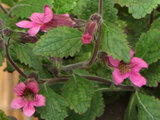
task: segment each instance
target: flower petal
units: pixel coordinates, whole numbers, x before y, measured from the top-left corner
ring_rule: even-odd
[[[43,23],[44,15],[44,13],[33,13],[30,17],[31,21],[36,23],[41,24]]]
[[[33,103],[33,105],[37,107],[44,106],[45,106],[45,97],[42,95],[37,95],[36,94],[35,99]]]
[[[25,89],[26,89],[26,85],[22,82],[21,82],[14,88],[14,92],[15,92],[17,96],[22,96]]]
[[[30,36],[34,36],[39,32],[40,28],[40,26],[36,26],[34,27],[29,30],[28,31],[28,32]]]
[[[28,87],[31,91],[32,90],[33,93],[37,94],[39,90],[39,87],[36,81],[29,81],[27,84],[27,89]]]
[[[119,69],[116,68],[113,72],[112,74],[113,78],[115,84],[117,85],[123,82],[125,78],[126,79],[129,75],[129,73],[123,74],[120,73]]]
[[[49,5],[45,5],[44,8],[44,14],[43,23],[47,23],[51,21],[53,17],[53,11],[51,10]]]
[[[134,55],[134,51],[132,50],[131,50],[130,51],[131,59]]]
[[[65,14],[64,15],[64,16],[69,17],[71,16],[67,13]]]
[[[35,107],[34,109],[33,104],[31,101],[27,101],[24,106],[23,109],[24,114],[29,117],[33,115],[35,111]]]
[[[23,98],[21,97],[19,97],[15,99],[11,102],[11,108],[14,109],[19,109],[23,107],[25,102]]]
[[[139,87],[143,87],[141,86],[146,85],[146,79],[138,73],[134,72],[133,71],[130,75],[130,79],[134,85],[138,86]]]
[[[111,56],[109,56],[109,61],[114,67],[118,67],[119,63],[119,60],[117,59],[113,59],[113,57]]]
[[[142,59],[137,57],[133,57],[131,60],[132,71],[138,72],[143,68],[148,68],[148,64],[143,60]]]
[[[22,20],[24,21],[21,21],[15,24],[19,27],[24,28],[32,28],[33,24],[32,22],[26,20]]]

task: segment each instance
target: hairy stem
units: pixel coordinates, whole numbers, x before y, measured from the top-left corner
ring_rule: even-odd
[[[44,84],[42,83],[53,84],[61,82],[65,82],[69,80],[71,76],[66,76],[62,77],[56,78],[44,80],[39,80],[39,83]],[[104,79],[105,78],[94,76],[89,76],[84,75],[80,76],[83,77],[89,80],[94,81],[100,82],[104,83],[109,86],[115,83],[112,82],[112,81]],[[118,88],[121,89],[122,89],[130,91],[134,91],[135,90],[133,86],[121,85],[115,87],[118,89]]]
[[[102,31],[102,23],[100,22],[98,30],[98,35],[95,45],[93,53],[91,58],[87,65],[88,66],[92,65],[95,61],[97,56],[99,47],[100,46]],[[99,0],[99,13],[101,16],[102,18],[103,6],[103,0]]]
[[[153,23],[154,19],[154,10],[153,10],[150,15],[149,26],[150,28],[152,23]]]
[[[80,62],[78,63],[64,66],[61,67],[61,70],[68,71],[70,71],[77,68],[82,68],[86,66],[87,64],[87,62]]]
[[[19,73],[21,75],[26,79],[27,77],[21,70],[14,62],[10,56],[9,51],[9,41],[8,39],[8,44],[5,44],[5,48],[6,56],[7,59],[10,63]]]

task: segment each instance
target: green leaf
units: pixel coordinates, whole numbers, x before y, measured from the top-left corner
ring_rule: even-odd
[[[10,120],[1,109],[0,112],[0,120]]]
[[[14,44],[13,48],[16,53],[17,57],[21,63],[24,63],[25,65],[29,65],[30,68],[34,68],[35,70],[39,70],[43,68],[41,67],[42,65],[39,57],[33,54],[32,50],[34,45],[32,44]]]
[[[81,41],[81,37],[82,33],[76,29],[67,27],[59,27],[57,28],[49,31],[44,35],[42,36],[36,44],[36,45],[33,51],[34,51],[35,54],[40,55],[47,56],[62,57],[73,56],[76,52],[80,50],[82,44]]]
[[[113,24],[109,23],[111,24],[104,25],[106,24],[103,25],[103,30],[102,45],[102,49],[108,53],[108,55],[114,57],[112,58],[117,58],[118,60],[122,60],[126,62],[130,62],[130,48],[128,46],[127,39],[126,41],[126,36],[121,29]]]
[[[79,18],[88,20],[92,14],[98,13],[98,11],[99,1],[97,0],[79,0],[77,6],[79,6],[75,8],[73,12],[73,14],[74,12],[76,16],[77,14]],[[103,0],[103,19],[108,21],[113,22],[117,19],[117,10],[118,9],[114,8],[114,2],[111,0]]]
[[[138,120],[160,120],[160,110],[159,112],[160,108],[160,101],[157,99],[155,97],[146,95],[136,92],[137,101],[138,109]]]
[[[70,109],[72,109],[77,113],[81,114],[87,111],[88,108],[90,107],[92,95],[93,95],[93,89],[92,82],[84,78],[77,75],[73,75],[73,78],[72,76],[68,82],[67,80],[67,84],[66,82],[63,89],[63,93],[62,93],[67,102],[68,102]]]
[[[57,13],[63,13],[63,14],[68,12],[73,9],[76,5],[77,4],[76,1],[78,0],[54,0],[54,9],[56,12]]]
[[[2,2],[3,3],[9,5],[11,7],[16,3],[17,3],[18,0],[1,0]]]
[[[129,9],[129,13],[131,13],[134,18],[138,19],[144,17],[145,17],[146,14],[150,14],[151,13],[153,9],[157,8],[160,3],[160,0],[115,0],[115,2],[120,4],[122,6],[127,6]]]
[[[31,16],[32,13],[37,12],[43,12],[43,7],[45,4],[52,5],[52,0],[21,0],[23,1],[19,2],[13,10],[12,12],[14,12],[12,13],[18,17],[21,17],[22,18]]]
[[[0,66],[2,66],[2,62],[3,63],[5,58],[5,54],[3,49],[1,49],[0,52]]]
[[[154,62],[158,61],[159,58],[160,60],[160,43],[159,41],[160,31],[156,29],[152,29],[146,33],[143,33],[140,38],[136,45],[136,56],[139,57],[143,58],[148,64],[154,63]]]
[[[45,96],[46,104],[47,105],[43,107],[39,107],[36,109],[36,113],[37,111],[41,116],[42,119],[49,120],[64,120],[64,118],[68,116],[67,112],[66,111],[66,107],[68,106],[65,100],[64,99],[64,98],[57,94],[50,88],[46,86],[40,86],[40,91],[38,92]]]
[[[0,19],[6,24],[4,25],[8,27],[10,23],[10,19],[8,15],[5,14],[0,11]]]
[[[155,63],[154,63],[149,66],[148,70],[145,70],[142,74],[147,80],[147,86],[152,87],[157,87],[158,86],[158,82],[160,82],[160,61],[159,61]]]
[[[7,67],[3,70],[8,72],[10,73],[13,73],[15,69],[7,60]]]
[[[67,118],[66,120],[95,120],[96,117],[100,117],[103,113],[104,111],[104,107],[105,107],[102,95],[102,92],[95,92],[92,99],[90,108],[86,111],[88,112],[83,113],[85,114],[80,115],[73,113],[68,117]]]
[[[128,106],[125,113],[125,120],[137,120],[138,118],[137,117],[137,113],[138,115],[136,108],[136,96],[134,93],[130,98]]]

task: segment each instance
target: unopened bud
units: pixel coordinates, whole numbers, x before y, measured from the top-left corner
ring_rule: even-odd
[[[100,52],[99,55],[98,55],[102,62],[102,63],[107,65],[108,67],[113,68],[113,66],[110,62],[108,54],[105,52]]]
[[[12,39],[21,43],[33,43],[37,42],[38,39],[35,37],[33,37],[26,33],[20,32],[15,32],[9,29],[10,28],[5,28],[3,31],[4,35],[11,38]]]
[[[82,43],[86,44],[90,44],[92,42],[93,36],[96,31],[97,27],[97,22],[95,21],[89,21],[86,26],[85,29],[84,34],[82,36]]]
[[[101,16],[97,14],[93,14],[90,19],[90,20],[98,22],[97,23],[98,25],[101,21],[102,17]]]
[[[25,43],[23,44],[28,43],[35,43],[39,40],[35,37],[30,36],[26,33],[21,32],[17,32],[18,36],[15,40],[19,41],[21,43]]]
[[[10,37],[14,31],[10,30],[9,28],[5,28],[4,30],[3,28],[3,34],[8,37]]]

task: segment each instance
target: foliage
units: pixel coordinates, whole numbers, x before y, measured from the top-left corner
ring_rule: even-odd
[[[39,85],[39,94],[45,95],[45,101],[46,105],[42,107],[37,107],[34,115],[40,119],[49,120],[95,120],[103,114],[103,112],[112,107],[114,102],[119,102],[122,96],[128,101],[128,105],[123,116],[125,120],[160,120],[160,102],[159,98],[160,78],[160,8],[160,0],[19,0],[0,0],[2,7],[0,7],[0,67],[6,60],[7,66],[3,70],[9,72],[18,71],[20,74],[20,81],[26,82],[26,80],[35,79]],[[148,65],[148,69],[139,70],[141,75],[146,79],[146,85],[140,88],[131,84],[128,79],[123,82],[119,85],[114,85],[114,68],[109,58],[111,55],[114,59],[118,59],[120,63],[117,68],[121,70],[121,74],[126,71],[129,72],[133,66],[131,66],[131,59],[130,52],[131,48],[135,53],[135,57],[138,57],[144,60]],[[32,13],[36,13],[33,19],[38,19],[44,21],[37,24],[32,22],[32,27],[29,23],[24,27],[27,29],[18,28],[15,23],[25,20],[29,20]],[[50,10],[52,10],[54,14],[49,22],[45,22],[44,18],[48,18]],[[91,44],[82,44],[82,36],[87,40],[92,40]],[[30,36],[28,29],[37,33],[36,36]],[[51,7],[44,10],[43,5],[48,5]],[[0,117],[5,117],[2,111]],[[135,65],[141,67],[141,63]],[[141,82],[139,78],[137,82]],[[99,4],[103,1],[101,6]],[[7,6],[7,8],[1,8]],[[102,9],[102,15],[100,12]],[[73,25],[67,25],[71,23]]]

